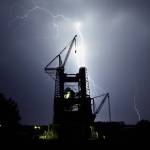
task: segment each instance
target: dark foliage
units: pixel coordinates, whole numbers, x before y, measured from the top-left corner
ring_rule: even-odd
[[[18,107],[17,103],[11,98],[7,99],[3,94],[0,94],[0,122],[1,128],[8,128],[17,126],[19,124],[20,118]]]

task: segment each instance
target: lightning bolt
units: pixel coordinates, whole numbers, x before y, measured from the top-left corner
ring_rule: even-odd
[[[63,19],[65,22],[70,23],[71,23],[71,20],[63,15],[62,14],[54,15],[49,9],[42,7],[38,6],[35,2],[35,1],[32,0],[32,1],[34,5],[34,7],[30,9],[22,16],[17,16],[9,22],[9,25],[13,24],[15,22],[20,20],[24,21],[24,20],[28,19],[28,18],[32,13],[36,11],[40,11],[44,12],[49,15],[52,19],[52,23],[54,28],[56,29],[56,34],[58,38],[60,34],[60,24],[56,22],[60,19]]]
[[[136,98],[134,94],[134,109],[138,117],[139,122],[141,120],[141,116],[136,104]]]
[[[101,95],[102,93],[106,93],[106,89],[105,91],[101,86],[97,85],[93,79],[92,80],[91,76],[88,76],[90,84],[92,88],[93,97],[97,95]]]
[[[92,97],[94,97],[100,95],[104,93],[106,93],[106,89],[105,91],[102,87],[97,84],[96,83],[91,77],[92,76],[88,76],[89,81],[90,85],[91,88],[92,86],[91,90],[92,88],[92,92],[90,93],[92,93]],[[102,115],[99,113],[96,115],[96,120],[99,121],[100,120],[107,121],[106,117],[105,116],[105,115],[100,116]],[[95,105],[97,109],[100,103],[99,100],[101,99],[95,99]],[[107,108],[105,107],[103,110],[104,110]]]
[[[136,81],[134,81],[134,95],[133,99],[134,103],[134,109],[137,115],[139,122],[141,119],[141,115],[137,107],[136,102],[136,90],[137,92],[136,85]]]
[[[56,31],[56,35],[55,35],[58,39],[60,36],[60,31],[61,25],[59,21],[62,20],[67,23],[71,26],[74,26],[74,22],[70,19],[61,14],[55,15],[48,9],[40,6],[36,4],[37,3],[33,0],[32,0],[33,6],[32,8],[27,10],[27,11],[24,15],[20,16],[17,16],[9,22],[9,25],[13,24],[15,22],[20,21],[24,21],[28,19],[35,11],[40,11],[45,13],[52,18],[52,24]],[[77,24],[77,26],[75,28],[75,32],[72,32],[76,34],[77,34],[79,38],[79,42],[76,44],[78,44],[77,47],[77,52],[75,57],[76,61],[75,59],[78,68],[82,66],[85,66],[85,45],[83,33],[82,34],[81,28],[79,24]]]

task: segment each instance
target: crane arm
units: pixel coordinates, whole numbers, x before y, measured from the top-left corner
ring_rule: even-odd
[[[53,76],[55,76],[55,72],[57,69],[58,68],[64,68],[66,63],[69,56],[74,43],[74,41],[76,45],[76,39],[77,35],[75,35],[73,39],[72,39],[70,43],[69,41],[69,45],[70,45],[66,55],[64,61],[62,61],[61,56],[62,53],[67,49],[68,45],[63,49],[62,49],[58,55],[53,59],[51,59],[53,60],[49,62],[44,69],[46,73],[47,73],[55,79]],[[59,63],[58,67],[50,67],[53,62],[57,60],[58,59],[59,59]]]
[[[65,65],[67,61],[69,56],[74,43],[75,41],[76,43],[76,39],[77,35],[75,35],[71,42],[70,46],[68,50],[67,54],[61,67],[65,67]]]
[[[109,93],[106,93],[103,99],[97,109],[94,113],[95,115],[99,113],[99,112],[103,106],[105,102],[105,100],[109,97]],[[101,96],[103,96],[102,94]],[[100,97],[100,96],[99,95],[99,97]],[[96,96],[96,98],[97,98],[97,97]]]

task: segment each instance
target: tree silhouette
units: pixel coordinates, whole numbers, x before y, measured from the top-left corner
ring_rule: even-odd
[[[11,98],[7,99],[3,94],[0,94],[0,125],[2,128],[6,128],[17,127],[15,126],[19,125],[20,117],[17,103]]]

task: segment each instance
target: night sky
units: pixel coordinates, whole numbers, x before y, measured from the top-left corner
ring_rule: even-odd
[[[84,65],[87,67],[90,80],[91,96],[99,95],[105,92],[110,92],[112,121],[122,121],[134,124],[139,120],[137,109],[140,114],[140,119],[150,120],[150,112],[149,108],[150,104],[150,31],[150,0],[33,0],[4,0],[0,2],[0,92],[16,100],[18,104],[22,120],[21,121],[22,124],[47,124],[52,122],[53,112],[54,81],[44,72],[44,68],[50,60],[54,58],[74,36],[77,32],[75,24],[80,22],[80,33],[79,38],[83,38],[85,47],[84,52],[78,51],[80,58],[84,60]],[[108,116],[107,103],[97,117],[98,121],[108,121]],[[69,70],[73,71],[75,67],[69,63]]]

